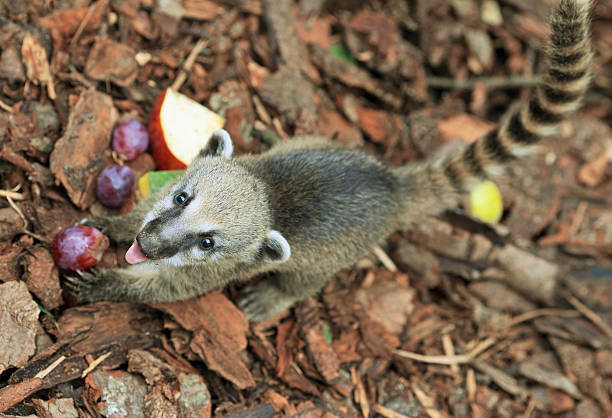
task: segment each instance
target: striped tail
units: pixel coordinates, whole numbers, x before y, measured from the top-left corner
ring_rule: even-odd
[[[547,71],[540,86],[531,91],[528,99],[512,107],[497,129],[449,157],[416,165],[409,165],[398,169],[404,185],[407,210],[411,212],[438,208],[455,204],[457,197],[465,193],[489,175],[499,173],[500,167],[525,154],[529,147],[543,138],[558,133],[559,123],[579,108],[591,79],[592,55],[590,40],[590,0],[561,0],[553,11],[550,24],[551,34],[546,51]]]

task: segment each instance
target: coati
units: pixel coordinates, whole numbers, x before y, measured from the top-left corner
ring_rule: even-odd
[[[318,292],[333,274],[345,268],[394,231],[452,206],[475,184],[525,153],[526,149],[542,138],[556,134],[560,122],[579,107],[591,78],[591,51],[589,29],[589,1],[560,0],[551,16],[551,33],[547,54],[548,68],[541,85],[531,92],[529,98],[511,109],[496,130],[450,156],[400,167],[390,167],[364,152],[347,149],[319,138],[300,138],[283,143],[260,155],[245,155],[233,158],[231,139],[225,131],[217,131],[199,155],[178,179],[122,217],[88,219],[88,223],[101,229],[116,242],[133,243],[126,255],[130,267],[83,272],[81,277],[70,279],[73,292],[82,301],[127,300],[138,302],[169,301],[189,298],[236,280],[245,280],[261,273],[270,273],[269,277],[248,289],[240,306],[252,321],[261,321]]]

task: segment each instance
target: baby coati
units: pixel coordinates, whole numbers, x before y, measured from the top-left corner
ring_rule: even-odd
[[[551,17],[551,35],[547,53],[548,68],[541,85],[531,92],[529,98],[511,109],[495,131],[450,156],[402,167],[389,167],[370,155],[316,138],[301,138],[288,141],[262,154],[232,157],[232,141],[226,131],[217,131],[203,150],[180,177],[123,217],[88,219],[89,223],[100,228],[115,242],[133,243],[126,255],[130,267],[84,272],[80,278],[69,279],[75,295],[83,301],[124,300],[139,302],[172,301],[193,297],[236,280],[245,280],[261,273],[271,273],[263,281],[249,288],[240,305],[252,321],[260,321],[289,307],[296,302],[316,294],[335,273],[349,266],[394,231],[457,204],[458,198],[468,192],[472,186],[525,153],[526,149],[544,137],[556,134],[560,122],[578,108],[591,79],[591,53],[589,30],[589,1],[560,0]]]

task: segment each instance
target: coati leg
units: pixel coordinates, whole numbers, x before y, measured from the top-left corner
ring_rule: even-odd
[[[112,240],[117,243],[132,243],[140,229],[144,218],[151,208],[153,203],[153,199],[147,199],[134,207],[133,210],[124,216],[113,216],[109,217],[97,216],[91,216],[82,220],[81,224],[92,226],[100,230]]]
[[[189,279],[189,273],[176,269],[151,268],[151,267],[137,264],[126,268],[102,269],[80,272],[80,277],[66,277],[72,293],[80,300],[86,302],[92,302],[101,300],[128,301],[140,303],[173,301],[187,299],[200,293],[197,283]]]
[[[239,306],[252,322],[259,322],[279,313],[288,308],[298,301],[305,299],[318,293],[328,281],[332,274],[292,273],[275,273],[258,284],[245,288],[246,296],[239,302]]]

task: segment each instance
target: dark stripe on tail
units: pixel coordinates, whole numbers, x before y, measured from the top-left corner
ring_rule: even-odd
[[[473,142],[468,146],[463,155],[463,158],[466,163],[469,170],[472,175],[480,177],[485,175],[483,164],[477,157],[476,152],[476,142]]]
[[[463,181],[463,177],[460,168],[456,167],[457,161],[450,161],[444,169],[444,173],[449,180],[455,191],[460,192],[464,192]]]
[[[560,122],[563,118],[562,115],[557,114],[553,112],[542,107],[539,100],[537,96],[533,96],[529,103],[529,112],[532,120],[539,123],[546,124],[552,124]]]
[[[553,52],[550,57],[550,60],[553,65],[558,66],[564,67],[573,65],[577,63],[581,60],[586,57],[586,52],[582,50],[574,53],[567,53],[563,51]]]
[[[497,129],[488,134],[482,139],[484,147],[488,157],[494,162],[499,163],[505,163],[515,158],[511,153],[504,145],[501,141],[499,137],[499,130]]]
[[[550,103],[557,104],[566,104],[580,99],[583,93],[581,92],[567,92],[556,89],[548,85],[542,85],[541,90],[545,97]]]
[[[519,113],[515,113],[511,118],[508,127],[508,132],[511,140],[516,143],[525,145],[529,145],[533,144],[541,138],[537,135],[528,131],[524,126]]]
[[[562,83],[575,81],[584,78],[587,74],[587,69],[582,70],[578,71],[566,71],[554,69],[549,69],[548,73],[552,79],[556,82]]]

